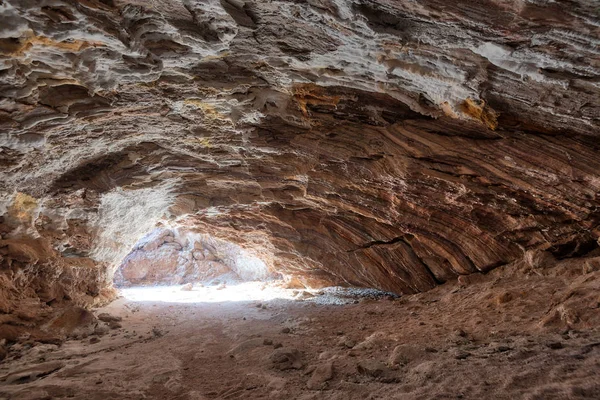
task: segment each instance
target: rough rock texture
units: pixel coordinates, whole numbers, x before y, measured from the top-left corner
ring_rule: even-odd
[[[158,228],[140,240],[136,245],[131,253],[127,255],[115,273],[114,283],[119,286],[168,284],[177,284],[198,282],[211,283],[235,282],[251,280],[267,280],[273,276],[262,261],[249,255],[237,246],[202,235],[197,235],[183,231]]]
[[[471,275],[472,283],[452,281],[425,292],[392,299],[388,297],[369,298],[356,295],[373,289],[340,289],[335,296],[329,290],[315,291],[314,299],[293,301],[287,295],[267,301],[260,294],[255,300],[210,302],[167,303],[150,299],[141,303],[123,297],[97,312],[99,321],[120,321],[121,326],[102,336],[95,334],[85,339],[70,340],[62,345],[10,346],[0,368],[0,396],[12,400],[69,399],[180,399],[184,400],[235,399],[361,400],[468,399],[597,400],[600,394],[600,256],[583,259],[597,268],[583,271],[580,260],[561,260],[557,265],[534,268],[519,262],[483,275]],[[206,298],[208,287],[185,293]],[[232,286],[220,292],[240,289]]]
[[[478,1],[311,0],[307,1],[195,0],[64,0],[4,0],[0,1],[0,253],[3,279],[2,298],[37,297],[44,304],[70,291],[95,298],[110,285],[113,271],[139,239],[157,226],[181,227],[237,244],[266,263],[270,270],[285,273],[292,285],[344,283],[406,293],[420,292],[459,275],[483,272],[525,257],[534,264],[545,257],[567,258],[583,255],[598,247],[600,215],[600,50],[600,12],[595,1],[494,0]]]

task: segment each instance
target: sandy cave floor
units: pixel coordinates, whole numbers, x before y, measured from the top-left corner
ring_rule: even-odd
[[[237,301],[222,301],[218,296],[197,304],[190,300],[199,287],[185,294],[190,302],[141,301],[148,288],[137,293],[138,301],[122,297],[108,306],[94,311],[122,318],[108,333],[65,342],[61,345],[43,344],[30,348],[14,349],[0,368],[0,398],[5,399],[217,399],[484,399],[559,399],[600,398],[600,331],[597,326],[600,298],[598,294],[599,272],[591,272],[566,282],[564,274],[556,273],[524,275],[520,280],[498,274],[443,285],[427,293],[396,298],[357,291],[324,291],[312,298],[311,293],[267,288],[276,298],[268,300],[247,300],[235,286],[222,290],[223,296],[229,291],[238,293]],[[567,323],[569,312],[580,316]],[[557,319],[553,313],[555,308],[563,310]]]

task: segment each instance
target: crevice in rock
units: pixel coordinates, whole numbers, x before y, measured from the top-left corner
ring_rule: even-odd
[[[351,250],[347,250],[347,252],[353,252],[369,248],[374,246],[389,245],[398,244],[396,243],[402,242],[406,243],[405,238],[405,236],[398,236],[400,237],[396,237],[389,240],[377,240],[369,242],[366,243],[356,248]]]
[[[588,238],[587,240],[578,238],[565,243],[551,247],[548,251],[554,255],[557,259],[574,258],[581,257],[586,255],[592,252],[600,247],[597,239],[593,238]]]

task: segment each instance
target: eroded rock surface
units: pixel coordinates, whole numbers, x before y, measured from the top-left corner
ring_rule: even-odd
[[[252,301],[169,303],[149,299],[141,303],[121,298],[96,312],[99,321],[113,321],[121,316],[121,327],[83,339],[68,341],[61,346],[43,345],[35,347],[12,345],[0,367],[0,396],[13,400],[66,399],[248,399],[361,400],[371,398],[396,400],[411,399],[579,399],[600,399],[600,271],[587,272],[577,268],[580,260],[563,260],[553,267],[532,268],[524,263],[498,268],[469,284],[449,282],[427,292],[391,299],[356,296],[357,289],[345,289],[346,296],[331,296],[315,289],[316,298],[294,301],[285,296],[269,301],[259,297]],[[562,316],[548,323],[546,317],[559,309]],[[512,300],[500,303],[496,300],[507,292]],[[343,336],[347,338],[343,346],[338,343]]]
[[[198,282],[212,284],[226,282],[235,282],[255,280],[270,280],[274,275],[261,260],[248,254],[241,248],[229,242],[214,239],[205,235],[200,235],[178,230],[161,229],[157,228],[139,241],[130,253],[125,258],[115,273],[114,283],[119,286],[193,283]]]
[[[291,285],[352,284],[407,294],[427,290],[456,276],[487,271],[525,257],[530,261],[581,256],[598,248],[600,213],[600,97],[599,10],[595,1],[457,1],[321,0],[299,1],[165,0],[158,2],[131,0],[3,0],[0,4],[0,246],[3,311],[15,312],[18,298],[38,299],[41,306],[67,297],[87,305],[109,297],[113,271],[138,240],[158,225],[184,228],[236,244],[265,262],[270,271],[284,273]]]

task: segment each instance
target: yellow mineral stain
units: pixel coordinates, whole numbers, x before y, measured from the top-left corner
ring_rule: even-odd
[[[199,99],[185,99],[184,104],[193,106],[199,109],[203,112],[206,117],[209,117],[219,119],[225,118],[225,115],[219,112],[214,106]]]
[[[497,119],[499,114],[488,106],[483,100],[474,100],[468,97],[461,105],[462,112],[477,120],[478,120],[485,124],[490,129],[494,130],[498,127],[498,123]]]
[[[206,148],[212,148],[213,146],[211,143],[210,138],[206,137],[202,137],[200,138],[196,138],[196,142],[202,146]]]
[[[215,110],[213,109],[215,108],[199,99],[189,98],[191,99],[186,99],[184,100],[184,104],[193,106],[195,107],[203,110],[208,109]]]
[[[14,218],[23,223],[28,223],[32,221],[33,217],[33,211],[37,208],[38,204],[37,200],[33,197],[24,193],[18,192],[16,195],[12,205],[10,206],[9,211],[10,215]]]
[[[184,104],[197,108],[201,111],[205,119],[206,123],[218,123],[220,124],[225,123],[230,124],[231,120],[228,115],[223,113],[216,109],[214,105],[203,101],[199,99],[195,99],[185,99]]]
[[[342,96],[336,96],[326,95],[325,88],[312,84],[298,84],[293,87],[293,97],[305,117],[308,117],[308,112],[307,105],[324,105],[337,106]]]
[[[62,50],[66,52],[79,52],[87,48],[92,47],[103,46],[103,42],[98,42],[79,40],[75,40],[57,41],[44,36],[37,36],[30,32],[29,34],[19,38],[10,38],[0,39],[0,54],[8,56],[18,57],[24,55],[34,47],[38,46],[52,48]]]
[[[223,52],[215,55],[209,55],[202,58],[202,61],[205,61],[218,60],[226,57],[231,53],[227,52]]]

